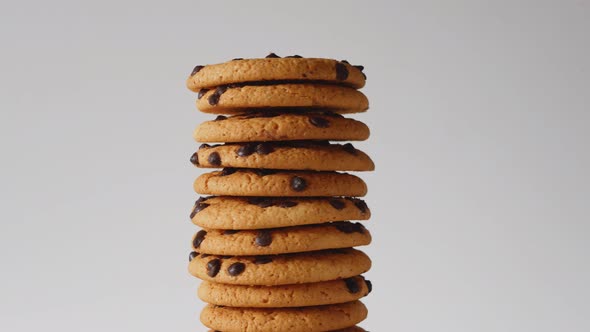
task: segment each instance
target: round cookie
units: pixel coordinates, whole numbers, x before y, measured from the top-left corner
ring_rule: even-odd
[[[201,283],[198,292],[199,298],[205,302],[216,305],[235,307],[268,308],[299,307],[344,303],[357,300],[369,294],[372,288],[371,283],[360,276],[350,278],[314,283],[274,286],[254,286],[219,284],[205,281]]]
[[[289,113],[284,113],[269,111],[260,111],[251,113],[232,116],[228,118],[224,116],[219,116],[214,120],[201,123],[196,129],[193,134],[194,139],[199,142],[209,143],[224,142],[284,141],[299,140],[308,140],[359,141],[366,140],[370,133],[369,128],[362,122],[349,118],[344,118],[339,114],[331,112]]]
[[[226,114],[241,113],[248,110],[266,108],[312,109],[329,110],[339,113],[354,113],[366,111],[369,106],[367,97],[361,92],[349,87],[319,84],[279,84],[275,85],[264,85],[224,86],[199,94],[196,104],[199,110],[206,113],[217,113]]]
[[[352,326],[364,320],[368,313],[367,309],[361,301],[348,302],[350,303],[321,306],[294,308],[238,308],[207,305],[202,312],[200,318],[202,323],[208,327],[218,331],[231,332],[274,332],[278,331],[301,332],[320,332],[340,329]]]
[[[249,169],[240,169],[226,168],[226,169],[200,175],[194,182],[194,189],[198,194],[237,196],[269,196],[273,197],[282,196],[288,197],[331,196],[365,196],[367,192],[367,187],[364,181],[358,177],[346,173],[330,172],[284,171]]]
[[[210,146],[204,143],[191,158],[196,166],[204,168],[215,168],[224,167],[266,169],[297,170],[332,171],[369,171],[374,170],[374,164],[370,157],[349,143],[343,145],[339,144],[331,144],[326,141],[311,142],[307,141],[293,141],[291,142],[234,143]]]
[[[217,256],[202,254],[197,256],[191,255],[189,266],[189,272],[194,276],[203,280],[226,284],[270,286],[318,282],[353,277],[361,274],[369,270],[371,266],[371,261],[367,255],[359,250],[349,248],[347,249],[336,249],[304,253],[278,255],[270,256]]]
[[[206,254],[219,255],[269,255],[315,251],[328,249],[347,248],[368,245],[371,241],[371,234],[361,223],[338,222],[324,224],[288,227],[272,229],[250,230],[237,231],[233,230],[222,230],[208,229],[197,232],[193,239],[193,250]]]
[[[219,197],[200,197],[194,204],[190,217],[193,223],[203,228],[244,230],[273,228],[324,223],[336,221],[355,220],[368,220],[371,215],[370,209],[362,199],[348,197],[310,198],[279,198],[258,197],[250,198],[221,196]]]
[[[280,58],[272,53],[270,58],[254,59],[237,59],[223,63],[204,66],[196,66],[187,80],[187,87],[191,90],[197,92],[204,88],[210,88],[235,83],[284,81],[305,82],[321,82],[346,85],[356,88],[362,88],[365,84],[365,77],[362,71],[364,66],[352,66],[346,61],[339,61],[331,59],[293,57]]]

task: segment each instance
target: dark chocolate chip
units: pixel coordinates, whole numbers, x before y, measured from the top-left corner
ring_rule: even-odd
[[[331,206],[338,210],[340,210],[344,209],[345,205],[346,205],[344,201],[339,199],[331,199],[328,201]]]
[[[346,278],[348,279],[344,279],[344,281],[350,293],[354,294],[359,292],[362,289],[355,278]]]
[[[199,150],[207,148],[210,148],[210,145],[208,144],[203,143],[205,144],[201,144],[198,149]]]
[[[204,209],[210,205],[207,203],[199,202],[197,201],[194,206],[193,210],[190,215],[191,220],[196,214]]]
[[[347,64],[351,64],[346,60],[341,60],[341,62]]]
[[[189,262],[191,261],[199,255],[199,253],[194,251],[192,251],[189,255]]]
[[[343,145],[342,148],[344,151],[354,155],[358,154],[357,153],[357,151],[355,147],[350,143],[347,143]]]
[[[271,258],[267,256],[257,256],[253,261],[253,263],[258,265],[267,264],[272,262],[272,258]]]
[[[235,58],[233,59],[232,60],[232,61],[243,60],[243,58]]]
[[[239,230],[223,230],[222,234],[225,235],[231,235],[235,234],[239,232]]]
[[[243,145],[239,148],[236,150],[236,154],[241,157],[249,156],[249,155],[253,154],[256,150],[256,144],[252,143],[248,143],[244,145]]]
[[[207,268],[206,266],[207,271],[207,275],[210,277],[214,277],[219,273],[221,266],[222,263],[220,259],[211,259],[207,264]]]
[[[230,276],[237,276],[244,272],[246,267],[244,263],[238,262],[232,264],[228,267],[227,271]]]
[[[214,106],[218,104],[220,97],[220,95],[216,93],[212,93],[208,98],[208,101],[210,105]]]
[[[203,253],[202,255],[201,253],[201,258],[206,258],[212,255]]]
[[[205,88],[201,89],[200,89],[198,93],[197,98],[200,99],[207,93],[208,89],[203,89]]]
[[[220,176],[225,176],[230,175],[236,172],[237,170],[234,168],[225,168],[221,171]]]
[[[270,231],[268,230],[260,230],[259,232],[258,230],[255,240],[255,244],[258,246],[264,247],[269,246],[272,242],[272,235]]]
[[[248,200],[249,203],[252,204],[256,205],[262,208],[264,208],[269,207],[274,205],[274,201],[269,198],[260,197],[256,197]]]
[[[190,76],[193,76],[194,75],[204,68],[205,67],[201,65],[197,65],[197,67],[196,65],[192,71]]]
[[[292,189],[299,192],[305,190],[307,186],[306,180],[302,178],[297,176],[295,176],[291,179],[291,183],[290,184]]]
[[[349,74],[348,69],[345,65],[339,62],[337,63],[336,64],[336,79],[342,81],[342,80],[346,80]]]
[[[366,294],[368,294],[372,292],[372,282],[370,280],[366,280],[366,279],[364,280],[366,285],[368,289],[368,293]]]
[[[215,152],[212,152],[208,157],[208,161],[211,165],[216,166],[220,166],[221,164],[221,159],[219,153]]]
[[[302,56],[298,55],[294,55],[290,56],[286,56],[286,58],[304,58]]]
[[[193,153],[190,159],[190,161],[193,165],[198,166],[199,164],[198,155],[196,151],[195,153]]]
[[[324,128],[325,128],[329,127],[330,123],[328,120],[320,117],[310,117],[309,120],[311,124],[317,127]]]
[[[338,229],[340,231],[347,234],[356,233],[364,234],[365,230],[365,228],[362,224],[358,223],[342,222],[333,222],[332,225]]]
[[[270,153],[274,151],[274,150],[273,146],[269,143],[261,143],[257,145],[256,146],[256,151],[258,154],[265,155]]]
[[[364,70],[364,66],[360,65],[354,65],[353,67],[357,68],[358,69],[362,72]]]
[[[360,199],[351,199],[351,200],[354,204],[362,213],[366,213],[368,209],[368,207],[365,201]]]
[[[218,115],[214,120],[215,121],[219,121],[226,120],[227,118],[227,117],[222,115]]]
[[[204,230],[200,230],[196,235],[193,241],[193,248],[198,249],[200,245],[205,238],[207,234],[208,233]]]
[[[280,56],[279,56],[274,53],[270,53],[270,54],[265,57],[268,58],[280,58]]]
[[[282,208],[288,208],[293,207],[299,204],[297,203],[299,202],[291,201],[283,201],[279,203],[278,202],[278,206]]]
[[[195,205],[202,202],[206,201],[209,197],[204,197],[200,196],[195,202]]]
[[[219,257],[222,259],[228,259],[233,257],[235,256],[229,255],[224,255]]]

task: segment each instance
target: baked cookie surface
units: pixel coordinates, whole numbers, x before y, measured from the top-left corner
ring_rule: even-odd
[[[328,110],[338,113],[356,113],[366,111],[369,106],[368,99],[362,92],[348,87],[319,84],[278,84],[270,85],[223,86],[199,94],[196,104],[199,110],[206,113],[229,114],[241,113],[250,110],[265,108],[280,108],[309,110],[310,109]]]
[[[342,222],[334,222],[332,223],[257,230],[241,230],[243,231],[210,229],[198,231],[193,238],[193,250],[202,253],[214,255],[269,255],[304,252],[315,251],[329,249],[347,248],[368,245],[371,241],[371,236],[368,230],[360,223]]]
[[[371,266],[371,261],[367,255],[359,250],[349,248],[347,249],[336,249],[303,253],[266,256],[222,256],[202,254],[192,256],[189,265],[189,272],[194,276],[203,280],[220,283],[242,285],[256,285],[267,286],[309,283],[348,278],[362,274],[369,270]]]
[[[370,209],[362,199],[348,197],[306,198],[296,197],[288,198],[272,197],[241,197],[221,196],[219,197],[200,197],[194,204],[190,217],[193,223],[204,228],[215,229],[223,229],[244,230],[274,228],[324,223],[328,222],[352,220],[368,220],[371,215]]]
[[[364,181],[358,177],[347,173],[327,172],[284,171],[253,169],[240,169],[226,168],[226,169],[200,175],[194,182],[194,188],[197,193],[206,195],[243,196],[252,196],[293,197],[302,196],[306,197],[313,196],[364,196],[367,192],[367,187]]]
[[[294,141],[290,142],[234,143],[210,146],[204,143],[191,158],[195,166],[209,168],[227,167],[240,168],[295,170],[334,171],[369,171],[374,170],[374,164],[369,156],[349,143],[343,144],[331,144],[326,141],[311,142],[307,141]]]
[[[331,59],[292,57],[280,58],[271,53],[271,57],[252,59],[237,59],[223,63],[195,67],[186,82],[188,89],[197,92],[205,88],[210,88],[235,83],[241,83],[269,81],[322,82],[326,83],[347,85],[356,88],[362,88],[365,84],[365,76],[362,71],[364,66],[352,66],[346,61],[339,61]]]
[[[348,303],[322,306],[293,308],[238,308],[207,305],[201,314],[201,322],[208,327],[218,331],[231,332],[275,332],[279,331],[300,332],[318,332],[336,330],[352,326],[364,320],[367,316],[367,308],[359,300]]]
[[[357,300],[369,294],[372,289],[371,282],[360,276],[344,279],[313,283],[276,286],[256,286],[234,285],[215,283],[205,281],[201,283],[198,292],[199,298],[205,302],[216,305],[235,307],[270,308],[295,307],[313,306],[344,303]]]
[[[367,139],[370,133],[369,129],[364,123],[350,118],[346,118],[339,114],[331,112],[287,113],[274,112],[269,110],[227,117],[219,116],[214,120],[201,123],[192,134],[196,141],[206,143],[229,142],[281,141],[306,140],[362,141]]]

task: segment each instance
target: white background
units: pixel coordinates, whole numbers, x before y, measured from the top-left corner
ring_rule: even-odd
[[[374,260],[374,269],[366,275],[375,282],[374,292],[366,300],[371,316],[362,326],[372,331],[585,332],[590,330],[589,246],[590,156],[590,2],[584,1],[203,1],[3,1],[0,5],[0,221],[0,331],[199,331],[198,314],[202,305],[196,297],[197,282],[186,270],[191,235],[196,231],[187,218],[195,198],[191,182],[200,172],[187,162],[196,145],[190,137],[198,122],[213,118],[199,113],[194,106],[195,95],[186,90],[184,81],[194,65],[220,62],[236,57],[261,57],[272,51],[282,55],[333,57],[365,65],[371,109],[357,117],[372,126],[371,140],[355,145],[369,153],[377,164],[377,172],[362,175],[371,188],[367,200],[375,215],[369,223],[375,241],[367,250]]]

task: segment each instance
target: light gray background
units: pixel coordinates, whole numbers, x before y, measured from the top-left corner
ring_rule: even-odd
[[[372,126],[371,140],[357,145],[374,157],[378,171],[362,175],[371,188],[367,200],[375,215],[369,225],[375,241],[367,250],[374,258],[374,269],[366,275],[375,282],[375,292],[366,300],[371,316],[362,326],[373,331],[585,332],[590,330],[589,250],[590,10],[589,1],[392,1],[388,2],[288,1],[3,1],[0,5],[0,168],[1,220],[0,239],[0,331],[203,331],[197,317],[202,304],[195,297],[197,282],[185,272],[190,239],[195,229],[187,218],[195,197],[191,185],[198,172],[187,161],[196,145],[190,138],[195,124],[211,118],[197,112],[183,81],[194,65],[219,62],[236,57],[258,57],[273,51],[279,54],[344,58],[366,66],[371,110],[357,117]]]

